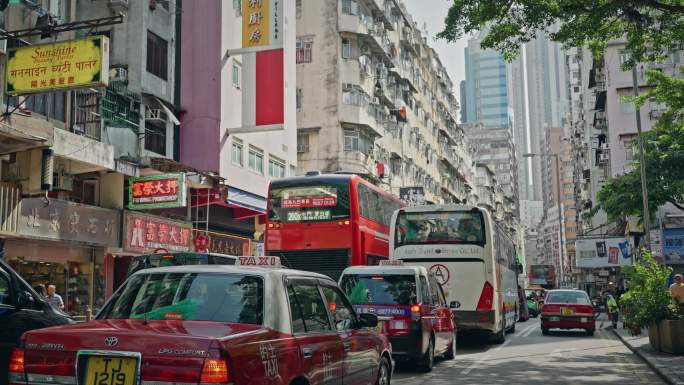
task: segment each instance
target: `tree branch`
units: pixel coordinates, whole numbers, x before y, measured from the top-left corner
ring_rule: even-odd
[[[646,6],[663,11],[678,13],[684,13],[684,5],[665,4],[655,0],[645,0],[641,3]]]

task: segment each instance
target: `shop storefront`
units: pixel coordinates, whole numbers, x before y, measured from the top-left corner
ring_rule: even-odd
[[[595,238],[584,238],[575,240],[576,256],[576,268],[582,270],[578,286],[589,293],[593,297],[600,296],[605,290],[617,291],[626,285],[621,269],[632,264],[633,247],[625,237],[597,237]]]
[[[22,199],[17,229],[18,238],[8,239],[5,243],[5,260],[31,285],[55,285],[57,293],[63,297],[66,311],[77,319],[84,319],[89,309],[96,311],[104,304],[106,279],[105,256],[107,249],[120,246],[120,215],[119,211],[54,199],[36,198]]]
[[[107,265],[111,266],[106,293],[108,297],[125,280],[131,258],[135,256],[160,252],[189,252],[193,250],[192,241],[192,225],[188,222],[169,219],[164,217],[132,211],[124,211],[123,220],[122,249],[118,252],[109,254],[107,258]]]
[[[209,252],[223,254],[237,256],[250,255],[251,251],[250,246],[250,239],[245,237],[241,237],[225,233],[213,231],[206,232],[201,231],[202,234],[207,234],[209,239],[209,245],[208,250]]]

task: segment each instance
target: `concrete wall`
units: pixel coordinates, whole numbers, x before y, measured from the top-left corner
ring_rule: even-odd
[[[219,172],[220,166],[221,80],[221,23],[222,5],[231,6],[228,2],[217,0],[206,0],[184,10],[181,32],[181,107],[184,112],[181,117],[181,162],[191,167],[201,170]]]

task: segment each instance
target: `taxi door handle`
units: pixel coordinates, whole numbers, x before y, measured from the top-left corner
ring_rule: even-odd
[[[302,348],[302,350],[303,358],[308,359],[306,358],[311,358],[313,355],[313,349],[311,348]]]
[[[351,343],[349,342],[345,342],[343,343],[344,351],[347,352],[351,350]]]

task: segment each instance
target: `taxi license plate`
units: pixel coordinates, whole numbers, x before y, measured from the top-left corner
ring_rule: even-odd
[[[119,357],[93,356],[88,358],[86,374],[86,382],[82,385],[134,385],[137,374],[137,358]]]
[[[563,308],[562,311],[562,315],[566,316],[575,314],[574,313],[574,309],[572,308]]]

